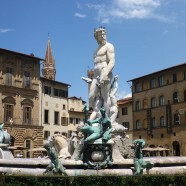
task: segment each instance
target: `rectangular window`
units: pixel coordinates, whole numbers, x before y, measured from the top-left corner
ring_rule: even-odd
[[[44,93],[50,95],[51,95],[51,87],[45,86],[44,87]]]
[[[151,107],[154,108],[157,106],[156,102],[156,98],[152,98],[151,101]]]
[[[135,85],[135,92],[140,92],[140,85],[141,84],[137,83]]]
[[[59,97],[67,98],[65,97],[67,97],[66,93],[67,92],[63,90],[59,90]]]
[[[66,106],[67,105],[63,104],[63,110],[66,110]]]
[[[136,111],[140,111],[140,102],[138,101],[136,101],[135,106]]]
[[[173,95],[173,103],[178,103],[179,101],[178,93],[176,92],[174,92]]]
[[[9,122],[10,118],[13,118],[13,105],[5,104],[4,109],[4,118],[5,122]]]
[[[160,119],[160,125],[161,127],[165,127],[166,125],[164,116],[161,116]]]
[[[163,86],[164,84],[164,80],[163,76],[160,76],[159,79],[159,86]]]
[[[70,121],[69,122],[70,124],[74,124],[74,118],[70,117]]]
[[[176,82],[177,80],[177,74],[175,72],[172,76],[173,80],[173,82]]]
[[[55,125],[59,125],[59,112],[55,111],[54,114],[54,123]]]
[[[156,79],[151,79],[150,82],[150,88],[155,88],[156,86]]]
[[[44,131],[44,140],[47,140],[50,135],[50,131]]]
[[[186,69],[183,73],[183,77],[185,81],[186,79]]]
[[[165,101],[164,100],[164,96],[160,96],[159,99],[159,105],[162,106],[163,106]]]
[[[12,84],[12,83],[13,69],[9,67],[6,67],[6,83],[4,84],[11,86]]]
[[[23,110],[23,120],[24,124],[29,125],[31,124],[31,107],[24,107]]]
[[[26,148],[29,150],[31,147],[31,141],[30,140],[26,140]],[[30,158],[30,152],[28,150],[26,153],[26,157],[29,158]]]
[[[177,112],[174,116],[174,125],[179,125],[180,123],[180,117],[178,113]]]
[[[59,90],[54,88],[54,96],[59,96]]]
[[[48,125],[49,121],[49,110],[44,110],[44,123],[47,123]]]
[[[129,130],[129,122],[123,122],[122,125]]]
[[[136,120],[136,130],[139,130],[141,127],[140,121],[138,120]]]
[[[154,118],[153,117],[151,121],[152,123],[151,127],[152,125],[152,128],[156,128],[157,126],[156,119]]]
[[[126,107],[122,108],[122,115],[128,115],[128,109],[129,108]]]
[[[64,90],[54,88],[54,96],[66,98],[68,97],[68,91],[64,91]]]
[[[24,88],[30,88],[31,84],[31,80],[30,73],[29,71],[24,71],[23,84]]]
[[[76,118],[76,124],[79,124],[80,120],[80,118]]]
[[[66,117],[61,117],[61,125],[66,126],[68,125],[68,118]]]

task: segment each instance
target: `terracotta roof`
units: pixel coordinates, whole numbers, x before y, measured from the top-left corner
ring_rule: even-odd
[[[181,63],[183,64],[179,64],[168,68],[157,71],[143,76],[132,79],[127,81],[128,82],[137,80],[143,78],[153,75],[160,73],[162,73],[169,70],[173,70],[174,68],[183,67],[181,66],[186,66],[186,63]]]
[[[117,101],[118,106],[119,105],[123,104],[132,103],[132,97],[126,97],[128,98],[124,98]]]
[[[86,103],[84,100],[83,101],[81,97],[79,98],[75,96],[72,96],[67,98],[69,99],[82,100],[82,102]]]
[[[9,50],[1,48],[0,47],[0,52],[3,51],[1,52],[11,53],[17,55],[21,55],[25,57],[31,58],[39,60],[44,61],[44,59],[36,57],[35,57],[33,53],[29,54],[31,55],[21,53],[19,52]]]
[[[63,85],[71,87],[70,86],[72,85],[61,82],[49,79],[42,77],[40,77],[41,81],[48,81],[54,83],[60,84]]]

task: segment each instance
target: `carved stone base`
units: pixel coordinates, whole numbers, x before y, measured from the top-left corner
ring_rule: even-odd
[[[112,166],[113,159],[112,158],[113,146],[114,142],[111,140],[110,140],[105,144],[103,144],[101,139],[99,139],[93,142],[88,144],[86,149],[83,154],[83,159],[84,165],[88,168],[99,169],[106,168]]]

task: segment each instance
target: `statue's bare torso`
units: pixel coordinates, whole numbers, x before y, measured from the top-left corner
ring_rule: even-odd
[[[94,76],[96,79],[98,75],[100,77],[100,81],[101,81],[103,77],[103,80],[106,80],[106,76],[104,79],[104,72],[105,74],[107,70],[108,72],[107,76],[109,74],[114,66],[114,49],[113,45],[107,42],[105,44],[98,47],[94,53]],[[111,62],[110,66],[112,66],[111,70],[106,68],[109,66],[107,65]]]

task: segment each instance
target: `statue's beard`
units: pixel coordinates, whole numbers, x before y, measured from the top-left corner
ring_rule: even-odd
[[[98,41],[97,41],[99,45],[105,45],[106,43],[106,39],[103,38],[102,40]]]

